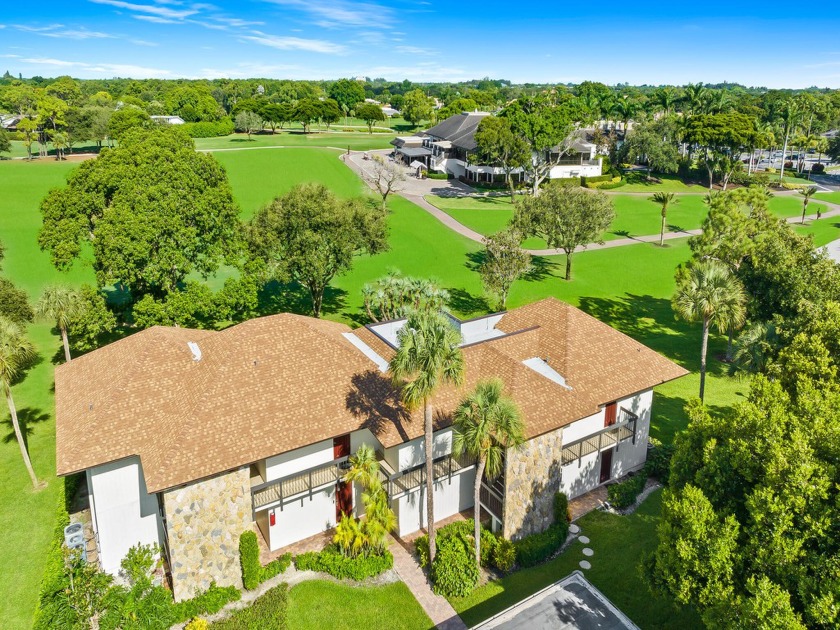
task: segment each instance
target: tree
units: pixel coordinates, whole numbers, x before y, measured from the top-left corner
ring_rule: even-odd
[[[84,283],[78,290],[80,308],[73,313],[66,326],[68,333],[70,348],[77,352],[86,352],[100,346],[102,338],[112,332],[115,328],[117,323],[115,315],[107,306],[103,292],[96,287]]]
[[[481,162],[502,168],[505,174],[505,180],[509,187],[512,203],[514,199],[514,186],[511,175],[514,170],[524,168],[530,160],[530,153],[527,142],[520,136],[514,133],[508,119],[492,116],[487,116],[481,120],[475,133],[476,155]]]
[[[356,117],[362,120],[367,124],[370,134],[372,134],[372,129],[375,123],[386,119],[383,111],[381,107],[372,103],[363,103],[356,108]]]
[[[353,79],[339,79],[330,85],[328,92],[329,97],[337,102],[342,111],[347,112],[355,109],[356,105],[365,100],[365,96],[364,87],[362,83]]]
[[[341,116],[341,111],[337,102],[333,99],[326,99],[320,103],[319,120],[325,124],[328,130],[331,124],[338,122]]]
[[[626,161],[634,163],[640,159],[647,165],[647,176],[649,180],[653,171],[664,173],[672,173],[677,171],[680,157],[676,141],[676,131],[672,122],[663,118],[662,120],[637,124],[627,135],[621,149],[621,153]]]
[[[15,286],[12,281],[4,277],[0,276],[0,315],[20,324],[32,321],[34,314],[32,309],[28,301],[28,296],[25,291]]]
[[[18,124],[18,131],[23,135],[23,143],[27,151],[27,160],[33,160],[32,145],[37,137],[38,124],[37,121],[31,118],[22,118]]]
[[[141,109],[131,106],[125,106],[113,112],[110,117],[107,128],[109,136],[120,141],[131,131],[135,129],[147,129],[152,128],[153,124],[148,114]]]
[[[236,117],[235,122],[235,126],[238,131],[246,133],[250,142],[251,134],[261,130],[263,125],[263,122],[259,115],[251,111],[241,111]]]
[[[288,107],[283,104],[273,103],[267,103],[260,109],[259,114],[263,120],[270,128],[273,135],[278,126],[282,127],[283,123],[288,122]]]
[[[67,186],[51,190],[41,204],[43,224],[38,236],[39,247],[50,253],[53,264],[60,270],[68,269],[82,253],[85,241],[92,244],[94,269],[99,287],[116,284],[129,289],[135,300],[148,293],[160,297],[173,290],[193,271],[207,277],[223,263],[238,264],[241,244],[241,224],[225,171],[211,155],[196,152],[192,140],[176,127],[159,127],[132,131],[123,136],[120,147],[106,151],[97,159],[84,162],[69,176]]]
[[[56,161],[65,160],[64,152],[68,145],[68,138],[67,134],[61,131],[56,131],[51,134],[52,143],[56,151]]]
[[[35,348],[25,336],[22,328],[16,323],[0,315],[0,382],[10,413],[14,431],[24,463],[34,488],[38,488],[39,484],[30,460],[26,442],[20,426],[16,408],[13,398],[11,388],[33,361],[36,355]]]
[[[380,207],[373,207],[362,199],[340,199],[322,184],[303,184],[295,187],[286,194],[259,210],[248,226],[247,232],[252,255],[264,265],[266,270],[276,277],[292,279],[306,286],[311,295],[313,314],[318,318],[321,313],[324,291],[334,277],[350,270],[354,256],[364,253],[374,254],[387,249],[386,212]]]
[[[517,201],[514,211],[513,226],[525,236],[541,236],[550,247],[564,250],[566,257],[565,280],[571,280],[572,257],[578,247],[585,248],[591,242],[603,243],[602,233],[611,225],[615,215],[612,202],[603,192],[592,193],[580,188],[557,186],[548,186],[540,196],[526,197]]]
[[[388,196],[401,190],[406,179],[406,175],[404,169],[393,160],[388,161],[379,154],[373,154],[371,168],[364,171],[364,178],[379,194],[382,198],[382,209],[385,210]]]
[[[840,135],[837,135],[829,141],[827,151],[826,149],[826,154],[831,160],[836,162],[840,162]]]
[[[797,102],[792,98],[788,98],[783,103],[778,116],[782,126],[783,144],[782,156],[779,181],[784,182],[784,165],[787,154],[788,143],[793,132],[800,119],[802,112]]]
[[[817,193],[819,189],[815,186],[808,186],[810,187],[801,188],[798,192],[803,198],[803,207],[801,220],[801,224],[805,224],[805,219],[809,202],[812,196]],[[818,219],[820,214],[818,210]]]
[[[420,89],[415,89],[405,94],[403,99],[402,108],[402,114],[404,119],[409,123],[413,125],[419,125],[422,121],[431,119],[433,110],[431,99]]]
[[[444,308],[449,298],[448,292],[440,287],[433,281],[421,278],[403,277],[398,270],[391,270],[382,278],[371,284],[364,285],[362,293],[367,314],[371,321],[376,322],[399,319],[405,317],[412,311],[418,310],[427,311],[439,311]]]
[[[671,192],[658,191],[654,193],[652,197],[649,198],[649,200],[660,205],[661,211],[660,247],[664,245],[664,235],[667,216],[667,212],[669,205],[679,203],[679,200],[675,193]]]
[[[688,269],[678,280],[677,290],[672,299],[672,306],[677,316],[689,322],[702,322],[702,330],[699,398],[704,399],[709,328],[713,325],[722,331],[727,330],[732,326],[741,326],[745,317],[745,297],[742,285],[724,264],[715,260],[703,260]]]
[[[45,288],[39,300],[35,306],[35,312],[39,317],[53,321],[60,332],[65,354],[65,359],[68,363],[71,359],[68,337],[68,328],[71,321],[79,316],[83,307],[80,294],[71,288],[56,285],[52,285]]]
[[[506,229],[483,239],[485,247],[484,254],[484,259],[478,270],[486,290],[497,298],[497,309],[505,310],[507,297],[512,284],[531,269],[531,255],[521,247],[522,238],[520,233],[513,229]]]
[[[301,99],[294,107],[292,111],[292,119],[303,126],[304,133],[308,133],[311,123],[319,119],[320,113],[320,102],[313,99]]]
[[[11,152],[12,145],[8,134],[5,129],[0,129],[0,153],[6,153]]]
[[[705,152],[704,164],[709,175],[709,189],[713,187],[715,172],[721,172],[723,176],[724,190],[733,171],[741,163],[737,158],[743,148],[752,147],[757,132],[754,119],[742,113],[728,113],[726,114],[703,114],[692,116],[687,122],[686,139],[704,148]]]
[[[524,425],[521,412],[515,402],[503,393],[504,386],[501,379],[495,378],[478,382],[475,389],[462,400],[454,414],[452,446],[453,453],[459,456],[464,453],[477,459],[474,487],[474,503],[475,507],[474,522],[475,557],[477,566],[480,566],[480,490],[482,481],[485,476],[489,480],[497,478],[503,471],[505,454],[507,450],[521,445],[524,441]]]
[[[397,520],[389,504],[389,498],[383,487],[379,474],[380,468],[376,454],[372,447],[363,444],[349,459],[350,467],[343,480],[348,483],[358,483],[363,487],[362,500],[365,514],[361,523],[357,524],[352,515],[347,515],[339,522],[334,540],[345,554],[353,556],[366,552],[382,553],[386,548],[388,534],[396,528]]]
[[[165,99],[165,105],[170,115],[178,115],[188,122],[211,121],[219,120],[224,113],[212,95],[208,86],[197,83],[178,87],[168,93]]]
[[[460,333],[454,329],[447,318],[438,312],[415,311],[411,313],[397,335],[398,348],[389,365],[389,371],[396,386],[400,388],[401,400],[410,411],[422,405],[424,413],[424,432],[426,516],[429,544],[429,561],[430,567],[436,555],[434,507],[433,413],[432,398],[442,385],[459,385],[463,382],[465,367],[463,355],[459,345],[462,341]]]

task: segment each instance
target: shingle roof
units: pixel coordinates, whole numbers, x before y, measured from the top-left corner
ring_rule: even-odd
[[[474,150],[476,146],[474,136],[478,126],[483,119],[490,114],[482,112],[471,113],[465,112],[460,114],[456,114],[442,121],[424,132],[423,135],[430,136],[452,142],[452,144],[467,150]]]
[[[341,324],[286,313],[248,321],[220,332],[157,327],[142,331],[56,368],[57,473],[67,474],[132,455],[140,455],[149,492],[155,492],[365,427],[386,447],[423,435],[422,412],[405,412],[389,379],[358,349],[342,336],[351,329]],[[551,298],[506,313],[497,327],[509,335],[465,347],[466,380],[462,388],[444,387],[434,398],[436,425],[446,426],[460,397],[480,379],[499,375],[524,413],[529,438],[598,412],[599,406],[683,375],[686,371],[646,347],[571,306]],[[522,364],[522,360],[541,356],[568,381],[570,391]],[[353,333],[387,361],[394,350],[365,327]],[[202,351],[201,361],[194,361],[187,342],[196,342]]]

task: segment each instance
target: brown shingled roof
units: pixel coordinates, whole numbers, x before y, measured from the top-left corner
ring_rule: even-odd
[[[253,319],[220,332],[156,327],[137,333],[56,368],[57,473],[67,474],[132,455],[140,456],[149,492],[155,492],[365,427],[386,447],[423,435],[422,414],[405,412],[388,378],[342,335],[351,331],[342,324],[289,314]],[[434,399],[438,427],[445,426],[460,397],[480,379],[499,375],[523,411],[529,438],[597,412],[601,405],[684,375],[686,371],[653,351],[577,309],[555,299],[547,299],[506,313],[497,327],[508,335],[465,347],[466,381],[462,388],[443,388]],[[568,390],[522,364],[523,360],[537,356],[549,359],[549,365],[562,374],[572,389]],[[353,333],[387,361],[394,350],[365,327]],[[196,341],[202,352],[201,361],[194,361],[187,342]]]

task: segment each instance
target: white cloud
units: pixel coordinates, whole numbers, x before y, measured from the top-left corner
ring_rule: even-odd
[[[435,82],[439,81],[454,82],[468,80],[477,76],[487,76],[488,72],[474,68],[468,72],[461,68],[444,66],[429,61],[408,66],[379,66],[365,69],[351,74],[356,75],[375,77],[384,77],[390,80],[397,80],[408,79],[414,81],[428,81]]]
[[[415,55],[422,55],[427,56],[438,55],[440,52],[430,49],[407,45],[395,46],[394,50],[400,53]]]
[[[155,16],[147,15],[131,15],[135,19],[158,24],[177,24],[181,23],[180,21],[171,19],[163,18]]]
[[[96,31],[90,31],[84,27],[76,28],[65,27],[63,24],[53,24],[47,26],[39,27],[24,25],[14,25],[14,28],[20,31],[31,33],[46,37],[77,40],[96,39],[110,39],[116,37],[112,34]]]
[[[90,2],[114,7],[169,19],[181,20],[199,13],[201,8],[208,8],[210,5],[194,5],[190,8],[186,9],[171,9],[165,6],[141,4],[137,4],[118,0],[90,0]]]
[[[159,45],[157,42],[155,42],[139,39],[129,39],[130,43],[140,46],[151,47],[155,47]]]
[[[221,69],[213,68],[205,68],[200,71],[199,78],[211,79],[224,78],[245,78],[268,77],[276,76],[279,73],[284,73],[284,76],[294,73],[300,72],[304,70],[301,66],[291,65],[280,65],[249,63],[241,63],[234,67]]]
[[[100,63],[91,63],[50,58],[22,58],[21,62],[32,65],[56,68],[76,68],[94,74],[104,74],[110,77],[116,76],[140,79],[145,78],[171,78],[174,74],[169,70],[139,66],[130,64]]]
[[[224,24],[231,27],[238,28],[243,28],[249,26],[265,25],[265,23],[261,21],[248,21],[237,18],[219,17],[210,17],[210,19]]]
[[[269,35],[255,30],[253,36],[242,36],[241,39],[247,41],[282,50],[297,50],[327,54],[337,54],[345,51],[345,47],[339,44],[323,40],[311,39],[307,39],[296,37],[284,37]]]
[[[306,13],[315,18],[318,25],[327,28],[346,26],[390,28],[393,24],[394,20],[394,13],[391,8],[369,2],[357,2],[350,0],[329,1],[325,0],[265,0],[271,3],[296,9]]]

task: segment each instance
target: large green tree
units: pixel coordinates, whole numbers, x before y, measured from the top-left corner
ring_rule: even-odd
[[[663,173],[675,173],[678,169],[680,157],[676,139],[676,125],[669,118],[636,124],[627,135],[626,139],[621,148],[621,155],[624,161],[635,163],[640,159],[647,167],[649,179],[652,171]]]
[[[386,211],[380,206],[371,204],[363,199],[340,199],[322,184],[303,184],[295,187],[286,194],[259,210],[248,226],[248,239],[252,253],[273,276],[298,281],[310,291],[313,314],[318,318],[321,313],[324,291],[334,277],[350,269],[355,256],[363,253],[374,254],[387,249]]]
[[[483,284],[486,290],[496,298],[496,307],[500,310],[504,310],[509,292],[514,282],[528,272],[531,268],[531,255],[521,247],[522,238],[520,232],[510,228],[482,239],[485,245],[484,258],[478,269]]]
[[[513,400],[504,394],[504,385],[501,379],[495,378],[482,381],[460,403],[454,415],[452,449],[457,456],[465,453],[476,458],[477,462],[474,485],[474,536],[476,565],[480,567],[480,511],[480,489],[484,476],[489,480],[496,479],[503,471],[506,450],[520,446],[524,441],[524,424],[521,411]]]
[[[174,127],[128,132],[118,148],[104,151],[98,159],[85,162],[69,177],[67,186],[52,190],[40,205],[44,223],[37,239],[41,249],[50,252],[52,263],[60,270],[68,269],[82,256],[84,243],[90,242],[93,252],[93,265],[99,287],[115,284],[127,287],[136,299],[145,294],[161,296],[173,290],[192,272],[207,276],[224,263],[237,264],[239,259],[241,230],[238,213],[224,169],[211,155],[195,152],[192,140]]]
[[[357,105],[365,100],[365,92],[363,83],[354,79],[339,79],[330,85],[328,92],[329,97],[337,102],[341,110],[346,113],[355,109]]]
[[[372,134],[373,125],[377,122],[383,121],[386,119],[382,108],[378,105],[371,103],[363,103],[355,109],[356,117],[364,121],[368,127],[370,133]]]
[[[475,134],[476,152],[476,159],[481,163],[485,163],[502,169],[505,175],[505,180],[508,185],[512,202],[514,199],[514,183],[512,179],[512,172],[518,169],[524,169],[530,161],[530,151],[527,142],[519,135],[512,131],[509,119],[493,116],[488,116],[481,120]]]
[[[57,285],[52,285],[45,288],[35,307],[36,314],[40,317],[54,322],[60,332],[66,361],[71,361],[71,356],[68,335],[68,329],[71,322],[82,314],[85,304],[82,300],[81,294],[69,287]]]
[[[450,321],[441,313],[430,311],[413,311],[397,334],[398,348],[389,365],[389,371],[394,382],[399,387],[403,404],[410,410],[422,406],[424,414],[424,434],[426,521],[429,544],[429,566],[433,563],[436,553],[434,507],[434,456],[433,441],[434,419],[432,399],[436,391],[443,385],[459,385],[463,382],[465,369],[463,354],[460,348],[461,336],[452,326]]]
[[[693,116],[686,121],[686,139],[702,148],[704,152],[703,162],[709,175],[709,189],[713,187],[715,173],[721,173],[724,190],[732,174],[740,162],[737,157],[744,148],[749,149],[754,143],[754,139],[757,132],[754,118],[740,113],[727,113],[725,114],[702,114]]]
[[[515,206],[513,224],[514,228],[527,236],[538,236],[544,239],[549,247],[563,250],[566,255],[565,280],[571,280],[573,254],[579,248],[585,249],[588,244],[595,242],[602,243],[604,231],[610,227],[615,215],[612,202],[608,196],[601,192],[590,192],[580,188],[555,185],[550,185],[538,196],[528,196],[518,200]]]
[[[425,120],[430,120],[433,112],[432,101],[421,89],[415,89],[405,94],[403,99],[402,108],[402,114],[404,119],[412,125],[418,125]]]

